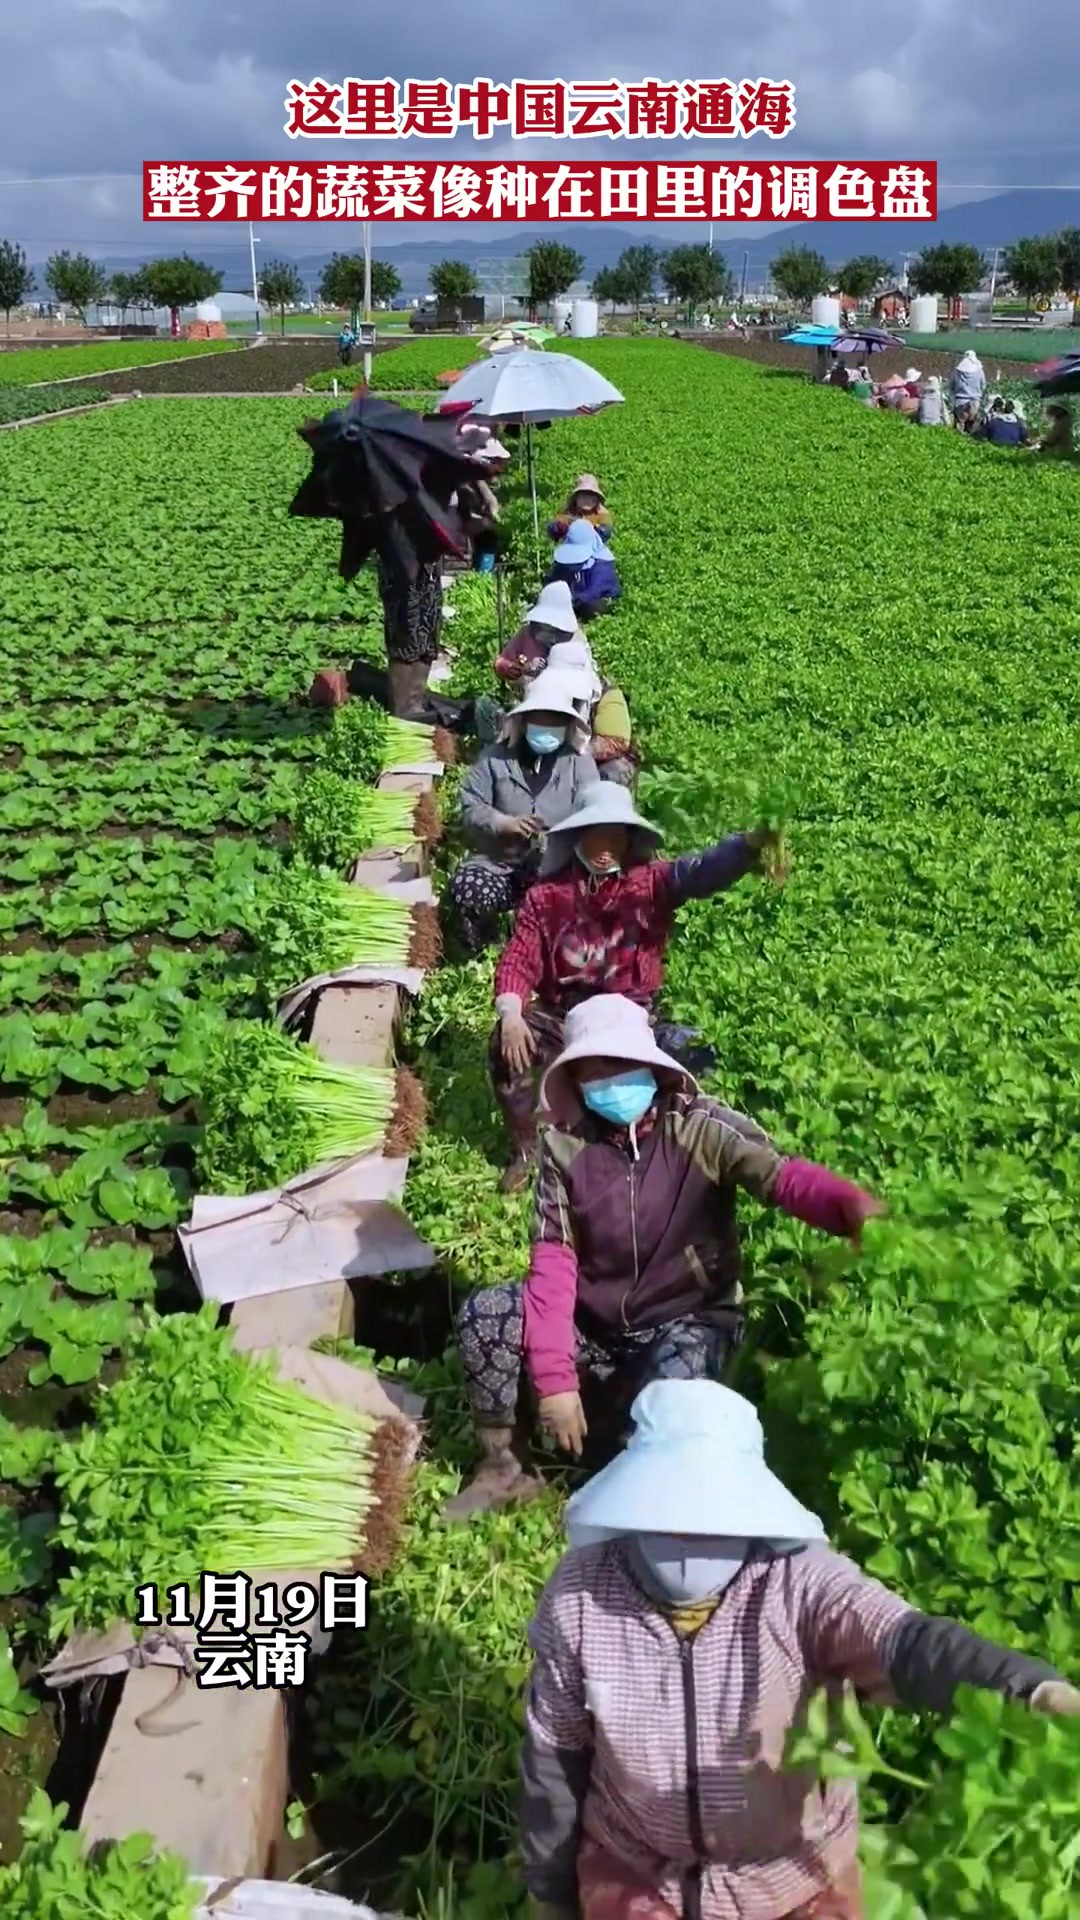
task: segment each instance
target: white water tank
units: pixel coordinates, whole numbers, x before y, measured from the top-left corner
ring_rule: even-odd
[[[573,301],[571,321],[572,338],[587,339],[597,337],[599,330],[599,306],[595,300],[582,299]]]
[[[839,298],[833,296],[819,295],[812,300],[811,319],[813,325],[839,330],[841,322],[841,311]]]
[[[573,302],[567,299],[560,298],[553,301],[552,312],[552,325],[555,331],[562,334],[566,321],[572,317]]]
[[[215,301],[208,299],[197,304],[195,311],[197,322],[213,324],[222,322],[222,311]]]
[[[938,299],[936,295],[924,295],[913,298],[910,307],[910,331],[921,334],[930,334],[938,331]]]

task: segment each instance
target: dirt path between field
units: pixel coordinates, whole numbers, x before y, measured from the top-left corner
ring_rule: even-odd
[[[814,357],[809,350],[785,344],[781,340],[752,338],[747,341],[728,335],[682,333],[679,337],[687,343],[777,370],[812,375]],[[956,365],[959,355],[955,349],[939,351],[905,347],[866,357],[874,379],[879,381],[894,373],[902,374],[911,366],[920,372],[947,376]],[[996,356],[989,341],[980,353],[990,384],[999,376],[1012,381],[1032,381],[1033,363],[1013,361]],[[845,355],[845,361],[858,365],[860,355]]]

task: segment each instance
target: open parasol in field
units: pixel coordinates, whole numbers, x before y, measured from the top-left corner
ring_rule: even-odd
[[[1033,382],[1044,399],[1068,396],[1080,392],[1080,350],[1072,350],[1040,364],[1034,369]]]

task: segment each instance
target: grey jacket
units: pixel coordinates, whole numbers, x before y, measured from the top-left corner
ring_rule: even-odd
[[[580,804],[587,792],[599,784],[599,773],[591,754],[563,747],[552,758],[551,778],[534,798],[516,752],[501,741],[481,751],[461,787],[460,808],[465,833],[472,849],[502,864],[518,865],[535,851],[535,842],[502,836],[498,830],[507,817],[514,819],[536,815],[548,829],[562,823]]]

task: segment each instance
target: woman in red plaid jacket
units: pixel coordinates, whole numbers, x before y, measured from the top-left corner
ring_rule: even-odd
[[[533,1654],[523,1759],[522,1853],[536,1920],[864,1920],[857,1861],[858,1808],[855,1782],[783,1766],[786,1738],[815,1692],[853,1686],[864,1698],[917,1711],[947,1712],[960,1685],[993,1690],[1044,1712],[1080,1715],[1080,1692],[1045,1662],[995,1645],[951,1620],[925,1615],[829,1548],[821,1525],[765,1466],[761,1426],[749,1401],[712,1381],[665,1381],[647,1385],[634,1404],[635,1431],[626,1450],[570,1500],[567,1510],[568,1551],[545,1588],[529,1633]]]

